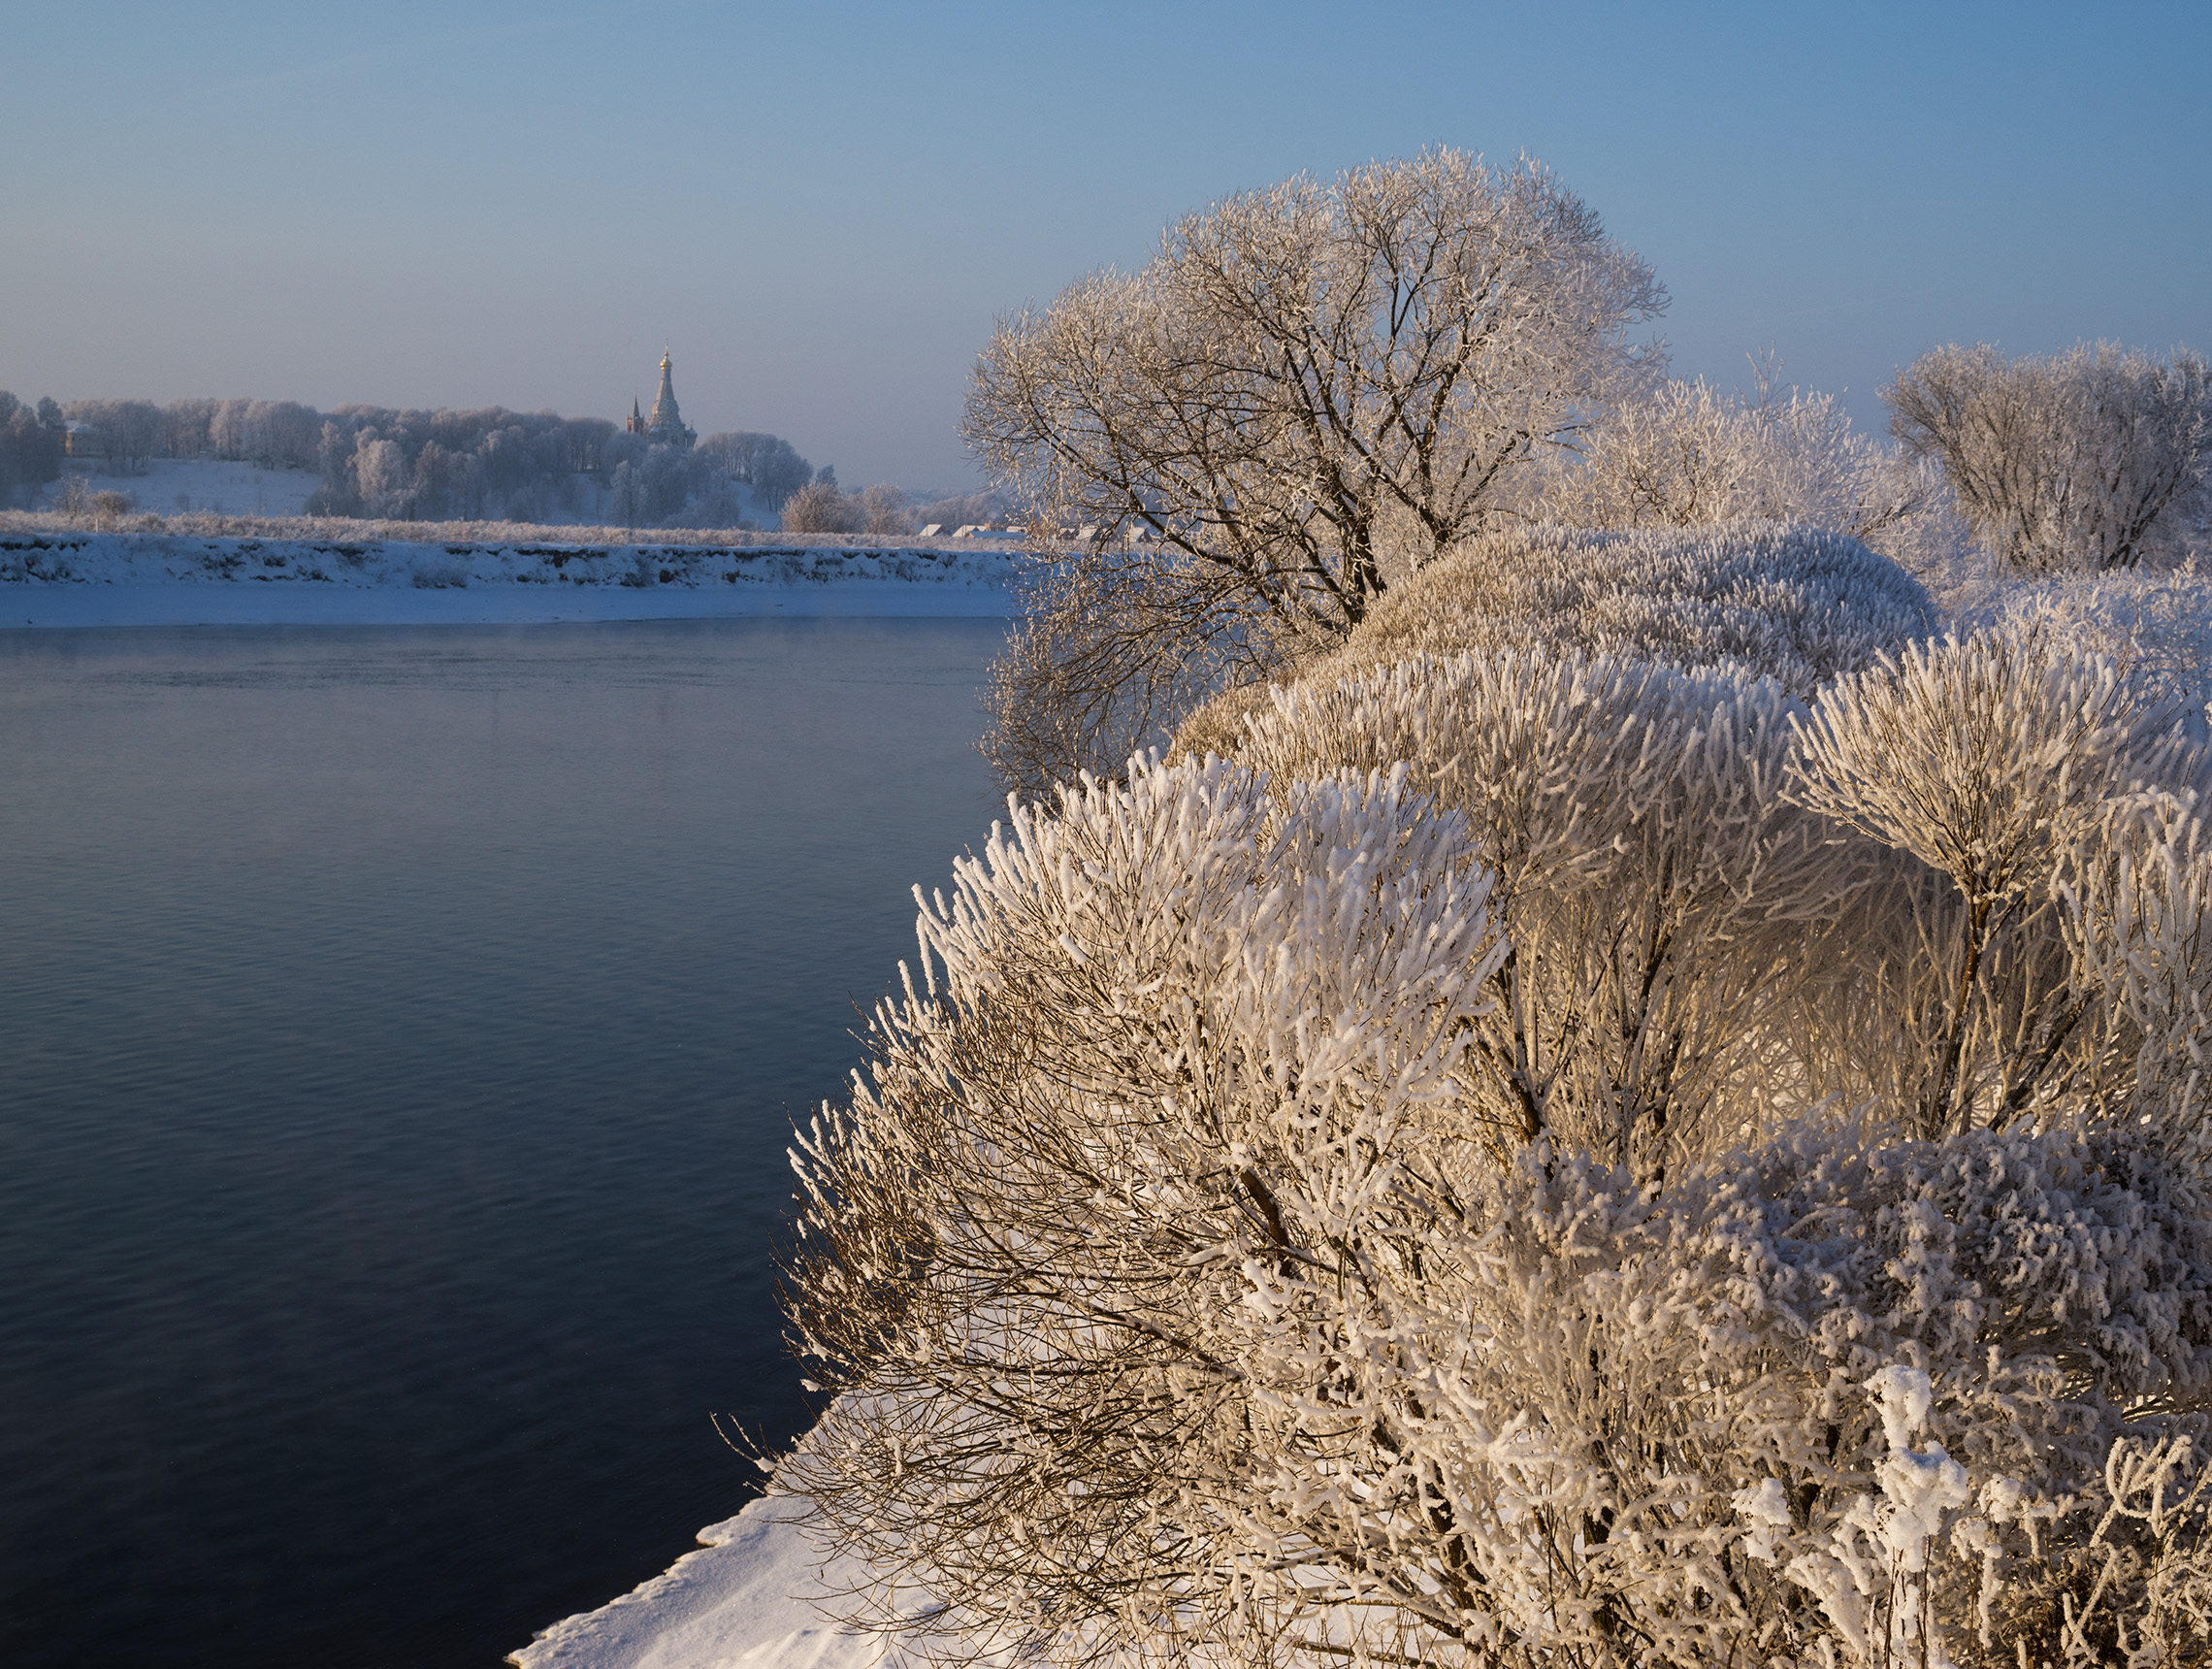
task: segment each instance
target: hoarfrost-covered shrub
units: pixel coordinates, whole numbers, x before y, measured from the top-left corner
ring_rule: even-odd
[[[1849,536],[1769,523],[1735,524],[1688,533],[1625,533],[1540,528],[1493,536],[1432,567],[1380,605],[1347,647],[1374,663],[1411,651],[1548,644],[1582,654],[1627,655],[1691,670],[1734,666],[1773,678],[1801,693],[1928,633],[1934,624],[1926,596],[1907,574]]]
[[[1539,643],[1425,654],[1269,690],[1219,757],[1133,763],[1126,785],[1082,784],[1051,810],[1024,805],[921,923],[930,972],[877,1016],[868,1076],[801,1141],[793,1318],[800,1350],[838,1399],[780,1473],[886,1581],[920,1581],[945,1603],[923,1623],[950,1656],[1009,1648],[1052,1660],[1614,1666],[2169,1663],[2212,1647],[2212,1488],[2199,1461],[2212,1401],[2212,1227],[2202,1061],[2212,1027],[2212,841],[2197,816],[2203,761],[2173,706],[2145,705],[2123,667],[2031,621],[1877,656],[1800,696],[1738,663],[1697,671]]]
[[[1541,526],[1486,535],[1385,592],[1341,649],[1286,672],[1308,684],[1378,668],[1410,656],[1547,647],[1585,656],[1625,656],[1689,670],[1736,668],[1774,679],[1801,695],[1934,631],[1935,612],[1923,588],[1894,564],[1845,535],[1756,522],[1724,527],[1626,533]],[[1245,717],[1265,704],[1264,688],[1249,686],[1224,694],[1187,721],[1175,739],[1177,752],[1225,751]]]
[[[1008,1630],[1098,1645],[1147,1641],[1169,1612],[1202,1634],[1221,1630],[1286,1574],[1248,1540],[1272,1512],[1265,1478],[1278,1449],[1326,1463],[1336,1433],[1301,1430],[1290,1397],[1304,1366],[1265,1360],[1265,1344],[1287,1320],[1273,1283],[1319,1280],[1350,1303],[1306,1318],[1380,1316],[1419,1270],[1423,1226],[1453,1205],[1481,1163],[1451,1113],[1459,1032],[1499,952],[1461,826],[1412,790],[1403,771],[1265,790],[1248,770],[1217,763],[1136,769],[1126,789],[1091,784],[1066,794],[1057,816],[1024,807],[922,917],[931,983],[878,1010],[870,1078],[800,1144],[799,1327],[833,1380],[860,1388],[785,1470],[874,1558],[914,1568],[956,1609]]]
[[[1496,874],[1494,902],[1511,939],[1485,1012],[1474,1020],[1464,1116],[1482,1128],[1501,1159],[1543,1136],[1651,1175],[1745,1135],[1748,1079],[1762,1076],[1770,1027],[1835,965],[1834,932],[1881,871],[1880,853],[1805,815],[1785,798],[1797,704],[1773,681],[1535,649],[1413,660],[1330,684],[1317,678],[1278,692],[1235,746],[1235,755],[1277,781],[1405,762],[1467,821],[1477,857]]]
[[[1481,1274],[1449,1293],[1480,1345],[1419,1430],[1447,1522],[1462,1525],[1492,1649],[1426,1660],[1606,1663],[1995,1662],[2066,1660],[2046,1604],[2058,1584],[2031,1552],[2086,1536],[2100,1509],[2096,1487],[2115,1445],[2195,1430],[2212,1358],[2212,1235],[2202,1185],[2130,1139],[1972,1134],[1937,1144],[1866,1150],[1820,1127],[1690,1174],[1654,1197],[1624,1175],[1533,1149],[1480,1196]]]
[[[1911,649],[1896,661],[1825,689],[1799,730],[1795,799],[1925,867],[1893,868],[1893,884],[1859,927],[1858,976],[1819,1012],[1828,1033],[1805,1053],[1830,1062],[1855,1062],[1918,1135],[2051,1116],[2058,1102],[2104,1103],[2126,1040],[2108,991],[2085,975],[2086,946],[2151,928],[2152,916],[2137,908],[2098,913],[2081,879],[2146,835],[2176,885],[2197,888],[2194,803],[2203,763],[2175,708],[2144,704],[2110,659],[2038,631],[2008,629]]]
[[[1992,588],[1961,627],[1963,631],[1988,623],[2039,631],[2111,657],[2146,703],[2178,703],[2201,711],[2212,699],[2212,589],[2194,563],[2172,570],[2129,570],[2093,574],[2075,573]]]
[[[879,1012],[869,1074],[799,1145],[803,1212],[794,1272],[802,1351],[841,1396],[779,1475],[891,1581],[922,1582],[945,1604],[923,1620],[951,1655],[1012,1649],[1057,1660],[1335,1661],[1347,1651],[1444,1664],[1656,1664],[2097,1661],[2066,1641],[2146,1624],[2158,1584],[2185,1599],[2202,1588],[2187,1559],[2114,1515],[2130,1477],[2198,1431],[2212,1366],[2212,1199],[2144,1128],[1967,1132],[1886,1147],[1833,1118],[1782,1128],[1653,1179],[1541,1134],[1507,1152],[1461,1109],[1479,1033],[1513,953],[1491,917],[1511,881],[1471,866],[1472,822],[1422,800],[1404,769],[1276,789],[1220,761],[1137,769],[1125,789],[1092,785],[1016,820],[923,916],[932,977]]]

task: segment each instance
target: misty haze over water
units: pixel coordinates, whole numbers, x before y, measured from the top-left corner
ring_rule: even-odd
[[[861,1015],[913,955],[911,884],[939,885],[994,814],[974,693],[1005,629],[997,620],[736,620],[503,628],[131,631],[0,635],[0,1657],[10,1663],[492,1664],[541,1626],[653,1576],[757,1490],[760,1474],[715,1436],[716,1412],[781,1443],[808,1419],[772,1303],[770,1249],[788,1197],[787,1123],[841,1090]]]

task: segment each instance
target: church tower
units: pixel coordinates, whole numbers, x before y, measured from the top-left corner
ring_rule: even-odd
[[[683,424],[672,387],[672,360],[666,346],[660,365],[660,384],[654,407],[643,424],[644,431],[654,442],[671,445],[680,450],[688,450],[696,443],[696,432]]]

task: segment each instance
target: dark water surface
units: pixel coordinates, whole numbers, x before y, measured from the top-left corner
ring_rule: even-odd
[[[0,1663],[492,1665],[538,1627],[653,1575],[757,1489],[757,1472],[717,1439],[710,1412],[785,1440],[808,1418],[773,1310],[769,1249],[788,1196],[787,1122],[839,1087],[861,1055],[849,1032],[912,947],[911,883],[939,884],[993,815],[974,693],[1004,628],[991,621],[748,621],[490,628],[0,633]]]

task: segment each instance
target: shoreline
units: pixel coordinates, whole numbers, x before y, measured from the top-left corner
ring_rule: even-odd
[[[822,1554],[807,1536],[805,1506],[787,1497],[763,1494],[727,1520],[699,1530],[699,1547],[679,1556],[667,1570],[599,1607],[552,1622],[504,1659],[515,1669],[699,1669],[741,1662],[762,1669],[871,1669],[911,1660],[882,1635],[846,1633],[826,1610],[838,1594],[866,1580],[865,1568],[848,1554]]]
[[[132,534],[0,535],[0,631],[128,626],[504,624],[785,616],[1005,618],[1011,610],[1013,566],[1005,549],[714,545],[370,542]]]
[[[550,592],[537,586],[486,584],[448,590],[407,590],[382,587],[335,590],[295,581],[251,586],[194,583],[0,582],[0,633],[61,629],[249,625],[347,626],[462,625],[777,617],[1004,618],[1010,610],[1006,590],[990,584],[927,585],[907,580],[854,580],[820,584],[766,584],[731,588],[723,592],[580,588]]]

